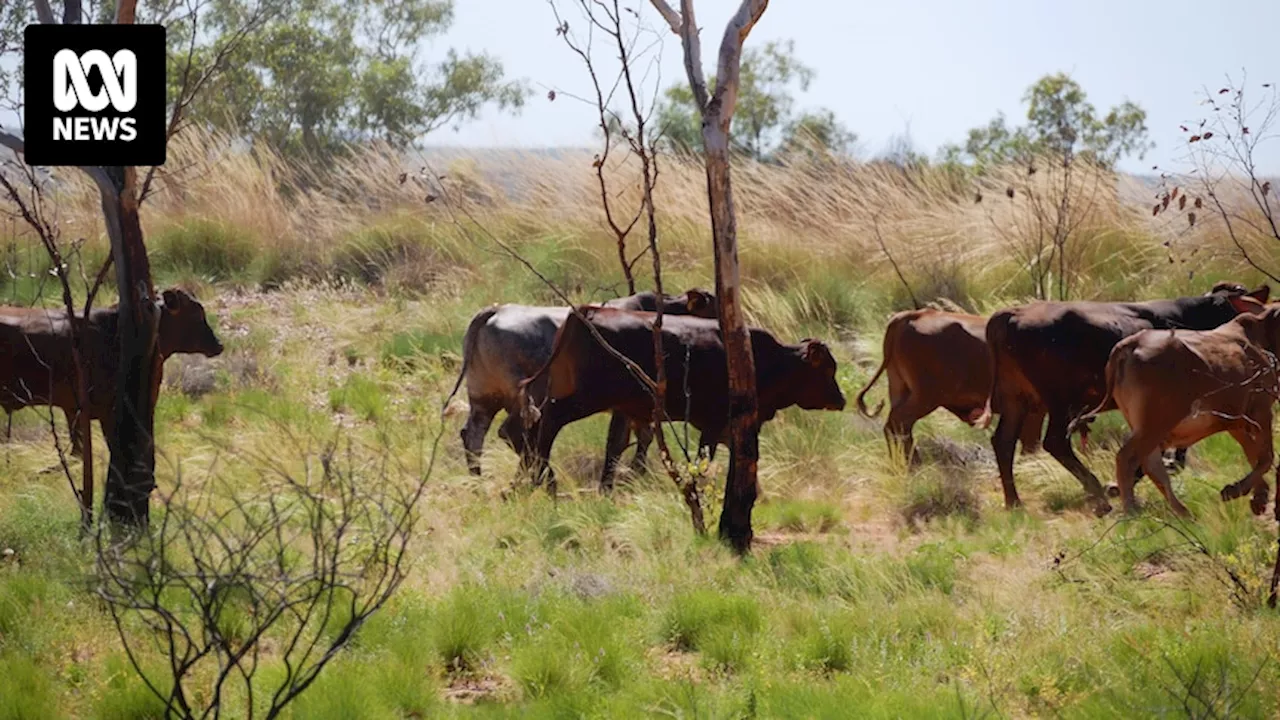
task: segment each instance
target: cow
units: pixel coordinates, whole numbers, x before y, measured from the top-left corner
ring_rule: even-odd
[[[1222,489],[1222,501],[1232,500],[1252,491],[1251,510],[1260,516],[1266,509],[1269,489],[1264,475],[1273,464],[1272,407],[1278,394],[1275,354],[1280,351],[1280,305],[1271,305],[1261,315],[1242,314],[1216,329],[1205,331],[1171,330],[1143,330],[1120,341],[1111,352],[1105,371],[1106,395],[1095,409],[1080,418],[1085,420],[1111,407],[1117,407],[1131,427],[1131,435],[1116,454],[1116,478],[1125,511],[1134,512],[1134,480],[1136,467],[1144,466],[1174,513],[1185,518],[1190,513],[1174,494],[1159,453],[1166,447],[1187,447],[1211,435],[1226,431],[1239,443],[1252,468],[1245,478]]]
[[[992,381],[987,403],[975,424],[987,428],[993,415],[1001,416],[992,440],[1007,509],[1021,505],[1013,478],[1014,451],[1029,416],[1038,411],[1047,411],[1048,423],[1041,442],[1045,450],[1078,479],[1092,500],[1096,515],[1104,515],[1112,509],[1097,478],[1074,453],[1069,442],[1070,423],[1076,416],[1098,404],[1105,392],[1105,368],[1112,349],[1123,338],[1145,329],[1183,329],[1206,330],[1218,327],[1242,312],[1259,311],[1269,296],[1269,286],[1264,285],[1248,295],[1224,288],[1203,296],[1133,303],[1078,302],[1038,302],[997,311],[987,322],[986,337],[992,368]]]
[[[568,424],[605,410],[621,414],[637,426],[652,421],[654,408],[652,392],[615,353],[622,355],[651,378],[655,376],[653,313],[619,311],[613,308],[581,307],[578,315],[570,316],[558,332],[550,359],[538,372],[521,382],[522,404],[532,446],[522,467],[532,472],[535,484],[545,478],[554,489],[554,475],[546,466],[559,431]],[[664,410],[666,418],[687,421],[701,433],[701,446],[711,449],[725,440],[729,421],[729,399],[726,355],[717,322],[693,317],[665,317],[661,331],[667,387]],[[837,363],[825,343],[808,338],[795,345],[782,344],[766,330],[750,328],[756,376],[759,424],[765,423],[783,409],[794,405],[811,410],[843,410],[846,401],[835,378]],[[611,447],[607,455],[620,451]],[[613,351],[601,345],[602,339]]]
[[[883,399],[872,412],[867,409],[865,396],[883,374],[887,374],[890,411],[884,427],[884,434],[891,453],[901,447],[902,456],[912,462],[918,461],[912,431],[915,423],[941,406],[971,426],[983,409],[991,386],[990,361],[985,339],[986,317],[931,309],[897,312],[891,317],[884,334],[881,365],[855,399],[859,413],[868,418],[876,418],[884,407]],[[1044,412],[1028,417],[1021,440],[1024,454],[1033,453],[1038,447]]]
[[[524,454],[524,433],[520,418],[517,384],[543,366],[550,357],[555,334],[571,311],[569,307],[544,307],[507,304],[491,306],[477,313],[470,322],[463,339],[463,363],[453,390],[455,395],[465,379],[470,408],[467,420],[460,433],[469,471],[478,476],[481,472],[480,459],[486,435],[498,411],[506,410],[507,417],[499,428],[499,436],[519,454]],[[704,290],[693,288],[680,295],[667,297],[663,305],[664,314],[716,317],[719,309],[714,295]],[[656,295],[650,291],[609,301],[624,308],[645,308],[656,311]],[[637,439],[636,462],[642,462],[652,436],[647,424],[636,429]],[[610,433],[625,439],[630,427],[617,418],[610,426]],[[613,467],[605,467],[601,485],[611,485]]]
[[[76,393],[71,331],[65,310],[13,307],[0,307],[0,406],[7,414],[28,406],[50,406],[62,409],[71,430],[73,455],[81,454],[84,441],[73,418],[79,407]],[[87,370],[88,412],[90,420],[98,420],[105,436],[112,437],[114,418],[113,412],[120,355],[118,335],[118,306],[91,310],[87,320],[82,316],[76,316],[82,360]],[[191,295],[180,289],[163,290],[158,306],[160,313],[157,342],[162,360],[176,353],[196,353],[213,358],[223,353],[223,345],[207,322],[204,307]],[[152,380],[152,402],[157,399],[161,378],[159,373]]]

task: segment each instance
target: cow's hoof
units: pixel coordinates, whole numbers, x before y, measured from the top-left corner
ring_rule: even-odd
[[[1250,504],[1250,508],[1254,515],[1259,516],[1263,515],[1265,513],[1268,502],[1268,497],[1251,497]]]
[[[1107,498],[1114,499],[1121,497],[1121,492],[1119,486],[1115,484],[1110,484],[1105,489]]]

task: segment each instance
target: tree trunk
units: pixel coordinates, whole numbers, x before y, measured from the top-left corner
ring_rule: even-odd
[[[743,43],[767,7],[769,0],[743,0],[727,24],[719,51],[717,80],[713,95],[709,93],[701,66],[701,47],[693,0],[681,0],[679,13],[665,0],[650,1],[682,42],[686,72],[694,98],[702,118],[702,132],[715,257],[716,286],[721,333],[726,352],[729,393],[730,465],[719,529],[720,537],[740,553],[749,551],[753,536],[750,517],[758,494],[757,469],[759,456],[758,437],[758,414],[754,362],[748,329],[742,312],[735,217],[730,176],[730,128],[737,99]]]
[[[160,368],[157,340],[159,316],[138,212],[135,169],[131,167],[101,168],[99,183],[120,296],[117,334],[120,352],[115,399],[112,412],[114,431],[107,436],[110,459],[104,494],[104,508],[107,518],[114,522],[145,527],[149,521],[149,498],[154,486],[154,387],[158,381]]]
[[[716,294],[719,302],[720,324],[727,358],[730,408],[730,467],[725,489],[724,504],[719,524],[719,536],[741,554],[749,550],[753,537],[751,518],[753,506],[758,494],[757,469],[759,456],[756,378],[750,338],[741,306],[735,215],[730,180],[728,121],[719,117],[718,108],[712,107],[703,125],[703,134],[715,258]]]

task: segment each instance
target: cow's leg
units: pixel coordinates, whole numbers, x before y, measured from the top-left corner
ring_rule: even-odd
[[[630,464],[633,471],[637,474],[642,474],[648,471],[647,454],[655,434],[655,427],[649,424],[640,424],[633,427],[636,440],[636,448]]]
[[[544,406],[540,419],[526,432],[525,437],[531,448],[524,455],[530,459],[528,466],[532,473],[532,484],[536,486],[545,482],[547,491],[554,499],[557,489],[557,479],[549,461],[551,450],[560,431],[568,424],[589,414],[581,412],[579,407],[570,400],[562,400],[555,402],[551,402]]]
[[[1050,408],[1049,419],[1043,442],[1045,450],[1078,479],[1086,491],[1094,500],[1094,511],[1096,515],[1102,516],[1110,512],[1111,508],[1101,485],[1096,477],[1075,454],[1070,442],[1069,431],[1070,419],[1065,407]]]
[[[64,408],[64,416],[67,423],[71,447],[71,455],[79,459],[83,454],[83,439],[81,435],[78,421],[76,418],[76,413]]]
[[[1027,414],[1025,406],[1015,401],[1011,406],[1000,409],[1000,418],[995,431],[992,436],[992,445],[998,467],[1007,510],[1022,505],[1014,483],[1013,467],[1018,441],[1023,432],[1023,427]]]
[[[1021,445],[1021,454],[1025,456],[1036,453],[1040,448],[1041,438],[1044,427],[1045,414],[1043,410],[1028,411],[1023,421],[1019,441]]]
[[[1134,495],[1134,487],[1140,474],[1138,469],[1145,463],[1145,456],[1153,450],[1158,453],[1159,448],[1153,443],[1145,443],[1148,447],[1143,447],[1143,440],[1141,436],[1135,433],[1131,433],[1117,452],[1115,462],[1116,491],[1114,496],[1120,497],[1124,508],[1126,512],[1134,512],[1136,508],[1136,503]]]
[[[699,456],[705,451],[708,463],[713,461],[718,448],[720,444],[717,440],[708,440],[708,437],[718,437],[718,432],[716,433],[705,433],[701,434],[699,442]]]
[[[473,475],[479,476],[481,472],[480,458],[483,450],[484,440],[487,433],[497,412],[500,408],[472,399],[468,419],[461,430],[460,434],[469,471]]]
[[[1250,502],[1251,510],[1257,515],[1261,515],[1265,511],[1269,493],[1265,477],[1266,472],[1271,469],[1274,459],[1274,453],[1272,440],[1270,407],[1253,420],[1258,424],[1257,428],[1235,425],[1229,431],[1239,444],[1251,463],[1251,471],[1241,480],[1222,488],[1220,495],[1224,502],[1238,498],[1251,491],[1253,495]]]
[[[1185,469],[1187,465],[1187,454],[1188,448],[1176,448],[1174,454],[1174,468],[1175,472]]]
[[[934,410],[938,406],[924,407],[925,403],[915,400],[916,396],[909,393],[893,398],[893,403],[884,427],[884,433],[891,457],[900,452],[900,457],[905,458],[909,464],[919,463],[919,459],[914,449],[913,428],[916,422]]]
[[[1173,492],[1171,480],[1163,462],[1163,454],[1162,449],[1158,447],[1148,454],[1144,462],[1144,468],[1165,499],[1173,513],[1179,517],[1185,518],[1190,517],[1190,512],[1180,501]]]
[[[616,471],[616,466],[626,446],[630,436],[631,426],[630,420],[620,412],[613,412],[608,429],[604,463],[600,480],[600,491],[606,493],[613,490]]]

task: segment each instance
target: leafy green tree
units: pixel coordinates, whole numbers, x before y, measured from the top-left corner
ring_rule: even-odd
[[[1043,77],[1028,89],[1023,99],[1027,106],[1027,125],[1011,128],[1002,113],[984,126],[970,130],[963,145],[944,146],[942,153],[944,161],[972,166],[980,171],[985,167],[1023,161],[1035,154],[1047,154],[1059,157],[1080,157],[1110,168],[1121,159],[1131,156],[1142,158],[1153,145],[1149,141],[1145,110],[1127,100],[1101,116],[1080,85],[1067,74],[1059,73]]]
[[[280,4],[281,13],[250,36],[239,51],[232,72],[222,75],[214,92],[205,93],[192,114],[197,120],[258,138],[290,155],[325,156],[345,141],[379,139],[402,148],[435,130],[473,118],[489,103],[504,108],[519,108],[528,92],[522,84],[503,80],[503,66],[490,56],[447,51],[443,59],[433,64],[423,60],[424,42],[445,33],[453,20],[453,0],[375,0],[353,4],[341,0],[266,0]],[[248,0],[224,0],[214,12],[214,36],[240,24],[240,15],[251,11]]]
[[[798,152],[834,155],[849,153],[856,137],[839,123],[831,110],[821,109],[796,114],[794,91],[806,92],[816,73],[795,57],[794,41],[773,41],[758,49],[747,49],[742,54],[737,108],[734,116],[731,141],[734,150],[760,161],[783,159],[786,154]],[[667,148],[683,152],[699,151],[701,147],[701,128],[693,94],[686,83],[667,88],[657,116],[657,125]],[[707,84],[714,89],[716,80],[712,75]]]
[[[340,0],[220,0],[201,6],[199,29],[192,44],[193,23],[176,22],[183,6],[170,0],[139,0],[138,22],[164,22],[169,30],[171,99],[175,97],[190,53],[196,73],[228,45],[232,35],[250,28],[218,74],[184,113],[192,122],[228,131],[271,146],[292,157],[324,158],[347,142],[380,139],[402,149],[438,129],[471,120],[487,105],[516,110],[529,93],[522,83],[505,80],[502,65],[491,56],[449,50],[432,63],[425,56],[426,45],[446,32],[454,19],[454,0],[369,0],[363,3]],[[34,21],[33,3],[23,2],[0,9],[0,50],[20,46],[22,25]],[[17,72],[0,73],[0,87],[9,99],[17,98]],[[98,19],[115,17],[113,0],[95,6]]]
[[[815,111],[805,111],[786,124],[782,134],[782,139],[775,154],[779,160],[786,161],[796,158],[804,158],[810,160],[826,160],[851,154],[857,137],[842,125],[831,110],[823,108]]]

